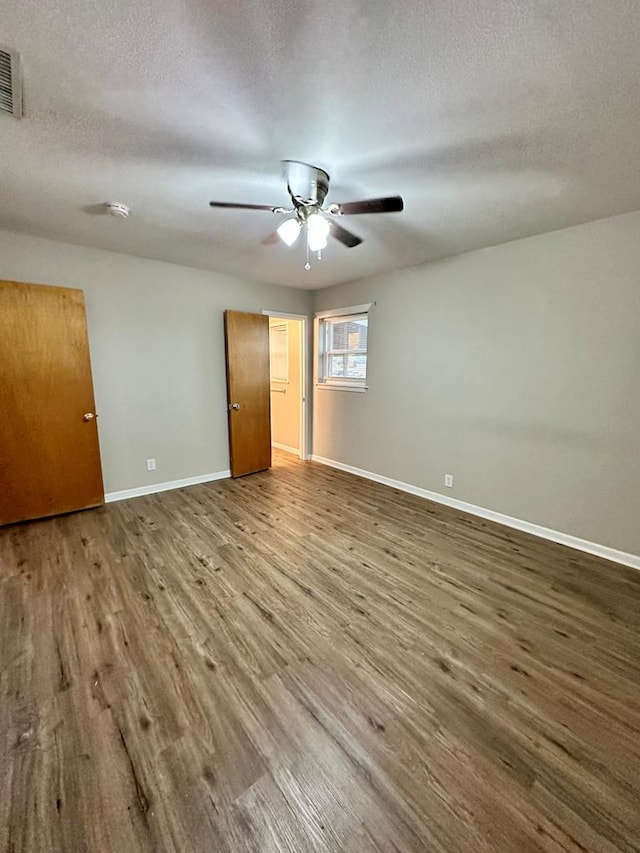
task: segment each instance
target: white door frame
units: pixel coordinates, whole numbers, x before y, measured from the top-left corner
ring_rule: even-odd
[[[309,317],[305,315],[265,309],[261,313],[270,317],[302,321],[301,346],[301,393],[302,397],[300,411],[300,458],[304,460],[310,459],[309,432],[309,426],[308,417],[309,409],[308,405],[309,373],[310,364],[309,359],[308,332]]]

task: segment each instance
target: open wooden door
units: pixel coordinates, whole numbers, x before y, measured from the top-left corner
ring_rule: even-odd
[[[265,315],[226,310],[225,315],[225,336],[231,469],[232,478],[267,469],[271,466],[270,405],[269,340],[269,318]]]
[[[0,525],[63,513],[100,505],[104,499],[83,291],[80,290],[0,281]]]

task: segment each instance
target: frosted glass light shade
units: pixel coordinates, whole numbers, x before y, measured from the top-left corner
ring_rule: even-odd
[[[325,218],[318,214],[312,214],[307,221],[308,232],[307,236],[309,249],[312,251],[319,251],[326,247],[330,228],[330,223]]]
[[[284,221],[277,229],[278,236],[289,246],[292,246],[298,238],[301,228],[301,224],[296,218],[291,218]]]

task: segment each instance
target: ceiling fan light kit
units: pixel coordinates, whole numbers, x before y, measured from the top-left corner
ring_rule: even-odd
[[[286,220],[278,227],[277,232],[278,235],[287,246],[292,246],[297,240],[302,228],[301,222],[295,218],[291,218]]]
[[[330,231],[330,223],[323,216],[318,213],[313,213],[307,217],[307,238],[310,251],[315,252],[319,252],[327,246],[327,241]]]
[[[292,207],[288,208],[266,205],[211,201],[209,206],[218,208],[258,210],[292,215],[278,226],[276,233],[264,239],[263,244],[271,244],[279,238],[288,246],[294,246],[304,225],[306,228],[306,247],[307,259],[305,269],[309,269],[309,252],[315,252],[320,260],[320,253],[327,245],[328,237],[332,236],[348,248],[352,248],[362,243],[362,239],[346,229],[330,218],[348,215],[399,212],[405,207],[401,196],[378,198],[340,204],[334,203],[323,207],[329,189],[330,177],[323,169],[300,161],[287,160],[282,163]]]

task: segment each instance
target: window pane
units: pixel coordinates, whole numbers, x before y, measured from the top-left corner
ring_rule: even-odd
[[[358,350],[366,350],[367,346],[368,317],[352,317],[333,321],[329,324],[328,345],[328,350],[345,350],[349,351]]]
[[[319,382],[329,381],[344,387],[366,388],[367,367],[368,319],[367,314],[346,314],[339,316],[323,318],[320,322],[320,341]]]
[[[367,359],[366,355],[348,355],[346,358],[346,366],[345,377],[357,379],[366,379],[366,367]]]
[[[328,375],[331,377],[342,377],[345,375],[344,368],[344,356],[340,355],[329,355],[329,370]]]

